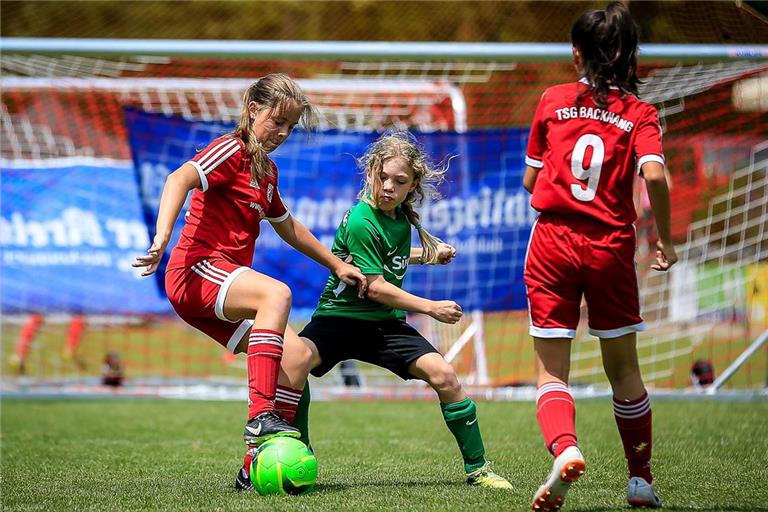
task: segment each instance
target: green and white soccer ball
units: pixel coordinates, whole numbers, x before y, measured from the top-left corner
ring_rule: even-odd
[[[286,437],[277,437],[264,442],[258,449],[252,461],[250,475],[255,490],[262,495],[293,495],[306,494],[314,489],[317,478],[317,461],[315,457],[305,444],[297,439]]]

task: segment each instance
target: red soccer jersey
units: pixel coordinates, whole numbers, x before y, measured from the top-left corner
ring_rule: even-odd
[[[547,89],[542,96],[534,118],[527,147],[526,164],[539,170],[531,201],[532,207],[541,212],[554,212],[587,216],[609,225],[620,226],[631,224],[637,219],[632,195],[634,175],[646,161],[664,162],[661,140],[661,132],[655,108],[631,95],[623,93],[617,89],[610,89],[606,110],[596,107],[587,83],[583,81],[559,85]]]
[[[282,222],[289,214],[281,199],[277,189],[277,167],[273,164],[273,176],[266,176],[258,182],[250,182],[250,162],[245,154],[243,142],[227,134],[215,140],[189,162],[197,169],[201,180],[201,188],[193,190],[189,208],[185,216],[186,223],[183,229],[178,243],[172,252],[168,268],[188,267],[202,259],[217,256],[246,267],[252,265],[255,243],[260,231],[259,222],[265,218],[273,222]]]

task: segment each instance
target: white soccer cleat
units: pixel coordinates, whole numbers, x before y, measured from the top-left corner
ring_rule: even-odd
[[[537,491],[531,504],[531,509],[537,511],[558,511],[563,504],[566,494],[571,484],[579,479],[585,471],[586,467],[583,455],[575,445],[565,449],[554,461],[552,470],[546,482]]]
[[[644,479],[640,477],[632,477],[629,481],[627,491],[627,501],[631,506],[636,507],[661,508],[662,504],[661,500],[655,492],[652,485]]]

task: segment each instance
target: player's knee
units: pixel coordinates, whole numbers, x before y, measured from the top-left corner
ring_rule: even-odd
[[[267,292],[267,300],[270,308],[285,312],[286,314],[290,312],[292,300],[292,293],[290,288],[283,283],[279,282],[273,284]]]
[[[294,361],[294,365],[304,371],[308,371],[312,369],[313,353],[311,349],[305,343],[301,343],[292,350],[292,360]]]
[[[454,369],[449,363],[445,362],[435,368],[430,373],[430,385],[436,390],[440,392],[458,392],[461,388],[458,378]]]
[[[632,366],[619,366],[606,370],[606,374],[613,388],[620,387],[636,387],[642,385],[642,378],[639,368]]]

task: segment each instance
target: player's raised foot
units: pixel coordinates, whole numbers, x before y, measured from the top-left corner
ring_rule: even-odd
[[[558,511],[563,504],[570,485],[581,477],[585,471],[586,467],[583,455],[577,447],[572,446],[565,449],[554,461],[552,470],[546,482],[537,491],[531,504],[531,509],[538,511]]]
[[[640,477],[632,477],[629,481],[627,491],[627,502],[633,507],[661,508],[662,504],[661,500],[654,490],[652,484],[650,484],[644,479]]]
[[[289,424],[277,414],[271,410],[260,414],[253,418],[246,424],[244,432],[244,439],[246,444],[257,446],[274,437],[283,436],[298,438],[300,437],[300,431]]]
[[[501,489],[512,489],[511,483],[507,480],[493,471],[490,462],[486,461],[483,466],[467,474],[467,483],[470,485],[488,488]]]

